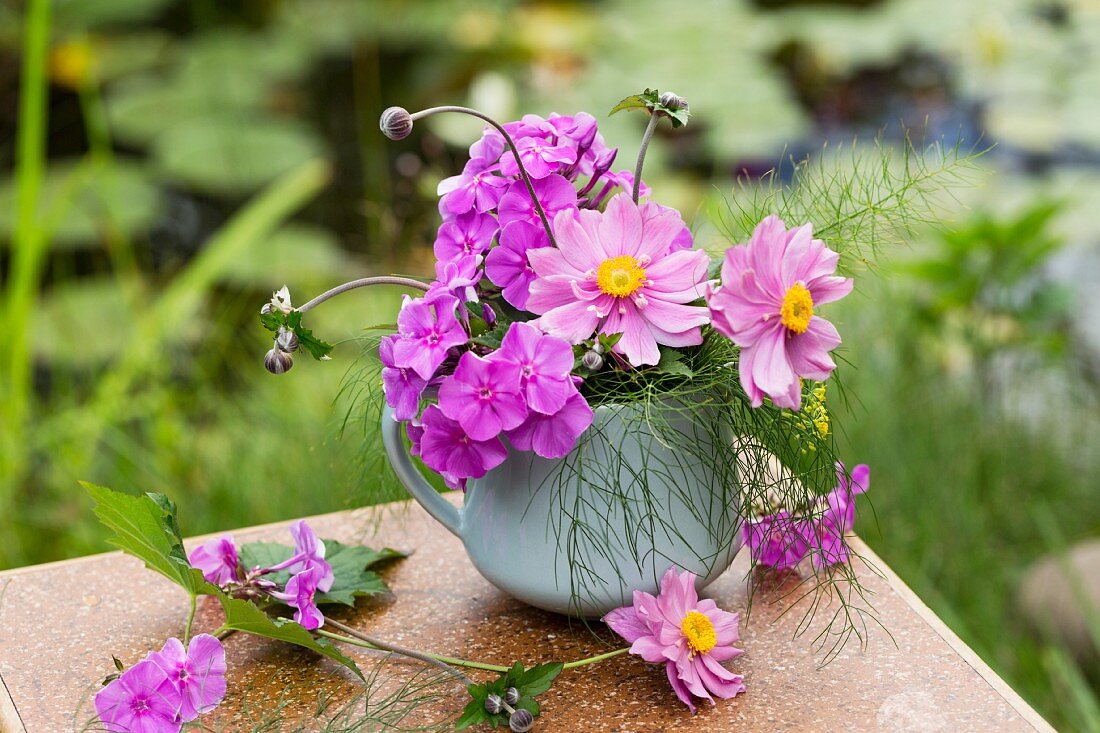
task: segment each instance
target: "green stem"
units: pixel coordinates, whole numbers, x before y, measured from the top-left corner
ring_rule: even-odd
[[[534,208],[546,232],[551,246],[556,246],[556,240],[546,213],[536,193],[531,179],[521,159],[520,154],[512,137],[503,126],[494,119],[477,110],[465,107],[448,105],[430,108],[411,114],[411,119],[415,121],[436,114],[448,112],[454,112],[473,116],[486,122],[502,135],[508,148],[515,158],[520,177],[525,185]]]
[[[37,295],[40,276],[49,242],[43,234],[39,219],[39,204],[46,161],[47,107],[47,90],[46,67],[49,38],[51,4],[49,0],[27,0],[22,75],[20,87],[16,171],[17,205],[11,267],[4,317],[4,350],[8,359],[6,379],[0,382],[0,391],[3,395],[3,439],[0,443],[0,456],[6,457],[7,475],[0,475],[0,513],[6,526],[14,514],[13,498],[26,457],[23,436],[31,393],[31,360],[28,326]]]
[[[197,599],[195,595],[191,595],[190,600],[190,607],[185,629],[184,639],[183,642],[185,646],[189,643],[190,639],[197,606]]]
[[[644,161],[649,144],[662,114],[654,110],[651,113],[650,119],[642,139],[636,163],[632,196],[635,205],[639,198],[642,172]]]
[[[563,664],[563,669],[572,669],[584,666],[623,654],[629,652],[629,647],[625,647],[609,652],[584,659]]]
[[[437,667],[460,680],[466,685],[474,684],[472,680],[452,666],[451,662],[445,661],[437,655],[421,652],[382,642],[369,642],[365,640],[347,637],[317,628],[316,633],[323,637],[349,644],[378,651],[386,651],[422,661]],[[467,663],[460,666],[469,666],[477,663]],[[334,623],[329,618],[328,623]]]

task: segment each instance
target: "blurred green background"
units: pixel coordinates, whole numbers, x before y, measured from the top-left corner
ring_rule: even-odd
[[[346,278],[375,273],[431,274],[437,181],[457,171],[479,124],[435,117],[398,144],[376,131],[381,109],[463,102],[504,120],[529,112],[594,112],[608,141],[632,160],[644,121],[637,115],[604,116],[615,100],[646,87],[675,90],[690,101],[695,118],[684,131],[662,131],[645,169],[660,201],[680,208],[707,247],[726,246],[712,217],[735,192],[734,181],[853,137],[897,139],[903,126],[920,128],[925,136],[985,148],[983,184],[935,203],[941,224],[919,227],[909,245],[861,269],[858,293],[830,312],[845,338],[840,375],[854,400],[830,404],[847,461],[872,465],[873,487],[857,527],[879,553],[987,661],[1060,729],[1100,730],[1100,620],[1084,613],[1091,639],[1057,640],[1026,621],[1051,610],[1021,602],[1019,590],[1034,560],[1100,535],[1100,235],[1094,222],[1100,194],[1100,4],[1094,0],[743,0],[453,3],[427,0],[57,0],[49,5],[4,1],[0,12],[0,568],[102,551],[102,539],[77,482],[81,478],[121,489],[165,491],[181,504],[181,524],[192,534],[345,508],[402,496],[383,468],[373,424],[346,415],[350,392],[373,387],[351,379],[363,327],[394,320],[399,291],[360,291],[320,307],[309,323],[322,337],[344,340],[331,364],[305,363],[278,380],[261,368],[269,342],[255,315],[272,290],[286,283],[299,301]]]

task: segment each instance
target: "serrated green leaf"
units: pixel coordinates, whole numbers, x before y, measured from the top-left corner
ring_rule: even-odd
[[[314,359],[319,360],[323,360],[333,350],[334,346],[313,336],[312,330],[299,326],[293,329],[298,338],[301,348],[309,352]]]
[[[471,700],[466,706],[455,724],[456,730],[460,730],[489,721],[490,715],[485,709],[484,705],[488,692],[484,685],[470,685],[466,688],[471,696]]]
[[[165,496],[158,494],[134,496],[85,482],[81,483],[96,503],[94,511],[100,522],[114,533],[108,540],[110,544],[143,561],[145,565],[180,586],[191,595],[217,593],[217,589],[203,578],[202,573],[189,565],[177,522],[175,505]]]
[[[326,640],[315,637],[301,625],[294,622],[270,617],[254,604],[248,601],[232,598],[217,590],[216,595],[224,610],[226,619],[223,628],[234,630],[297,645],[311,650],[337,662],[351,670],[362,679],[363,675],[356,664]]]
[[[609,115],[613,115],[619,111],[634,109],[644,109],[651,110],[653,106],[658,103],[659,99],[657,92],[654,90],[647,89],[642,93],[628,96],[620,101],[610,110]]]
[[[552,685],[554,681],[564,668],[563,663],[555,662],[542,664],[520,673],[514,685],[519,691],[522,697],[533,697],[545,693]]]
[[[532,697],[521,697],[515,706],[515,709],[524,709],[530,712],[537,718],[540,714],[540,707],[537,701]]]
[[[500,324],[492,329],[472,339],[473,343],[495,349],[500,348],[503,339],[507,332],[507,325]]]
[[[623,333],[609,334],[611,335],[604,334],[600,334],[599,337],[600,344],[604,347],[605,351],[609,351],[614,346],[621,340]]]
[[[621,110],[644,109],[651,114],[661,113],[669,118],[673,127],[678,128],[687,124],[690,117],[690,108],[673,109],[661,103],[659,91],[647,89],[642,93],[629,96],[623,99],[611,109],[608,115],[612,115]]]
[[[260,320],[265,329],[274,333],[278,332],[279,328],[283,327],[286,323],[286,315],[277,310],[269,313],[261,313]]]
[[[660,347],[660,360],[654,369],[658,372],[682,376],[689,378],[695,376],[690,367],[684,362],[682,353],[669,348]]]

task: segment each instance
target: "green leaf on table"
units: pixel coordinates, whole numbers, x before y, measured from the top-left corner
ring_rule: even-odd
[[[511,684],[505,686],[515,686],[519,691],[522,697],[533,697],[544,693],[549,690],[554,681],[564,668],[562,663],[555,662],[538,665],[530,669],[521,671],[518,675],[514,675],[516,666],[507,674],[511,677]]]
[[[490,716],[485,707],[485,701],[488,693],[485,685],[470,685],[467,689],[471,698],[455,724],[456,730],[461,730],[490,721],[497,716]],[[495,721],[493,727],[498,726]]]
[[[296,622],[273,618],[249,601],[232,598],[218,590],[216,595],[224,610],[226,619],[223,628],[234,630],[297,645],[313,651],[335,661],[351,670],[362,679],[363,674],[355,663],[326,640],[315,637],[307,630]]]
[[[334,580],[332,588],[328,592],[316,594],[315,600],[318,604],[338,603],[354,607],[356,597],[375,595],[387,592],[389,588],[378,574],[366,568],[392,559],[403,558],[405,554],[389,548],[378,550],[358,545],[345,545],[332,540],[325,540],[326,550],[326,559],[333,568]]]
[[[333,568],[334,581],[330,591],[316,594],[314,601],[319,605],[337,603],[354,607],[356,597],[375,595],[387,592],[389,588],[378,574],[367,569],[372,566],[389,560],[406,557],[404,553],[388,548],[378,550],[358,545],[345,545],[334,540],[323,540],[326,547],[326,560]],[[268,542],[255,542],[242,545],[240,549],[241,560],[246,568],[274,566],[290,558],[294,552],[293,548],[281,544]],[[284,570],[265,576],[277,584],[284,585],[290,578],[290,574]]]
[[[460,730],[470,726],[485,722],[495,728],[501,726],[507,728],[510,714],[505,711],[491,715],[485,708],[485,702],[489,694],[495,694],[504,699],[506,690],[510,687],[515,687],[519,693],[519,699],[514,709],[526,709],[537,717],[540,713],[540,706],[534,698],[546,692],[564,668],[562,663],[549,663],[537,665],[526,670],[520,662],[516,662],[510,669],[495,680],[482,684],[471,685],[466,688],[472,698],[456,722],[456,728]]]
[[[96,503],[94,511],[100,522],[114,533],[107,541],[122,551],[143,561],[147,566],[183,588],[191,595],[218,593],[217,589],[203,578],[202,573],[188,563],[176,517],[176,507],[170,499],[160,494],[131,495],[87,483],[81,482]]]

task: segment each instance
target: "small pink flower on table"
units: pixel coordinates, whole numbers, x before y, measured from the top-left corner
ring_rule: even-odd
[[[835,275],[839,255],[813,237],[811,224],[788,230],[782,220],[773,215],[766,218],[755,229],[748,244],[728,248],[722,270],[722,285],[707,295],[714,327],[741,347],[739,369],[741,383],[754,407],[760,407],[766,393],[777,406],[797,410],[801,403],[801,379],[824,381],[836,367],[828,353],[842,342],[834,325],[814,312],[818,306],[841,299],[852,290],[853,280]]]
[[[743,677],[728,670],[721,665],[743,653],[732,644],[739,640],[739,614],[722,611],[712,599],[699,600],[695,586],[696,574],[686,571],[678,573],[676,567],[670,567],[663,576],[658,596],[635,590],[633,605],[613,610],[601,619],[631,645],[630,652],[651,663],[664,664],[669,681],[677,697],[695,713],[693,698],[705,699],[714,704],[713,696],[727,699],[745,691]]]
[[[158,666],[176,687],[180,696],[179,716],[183,722],[188,722],[218,706],[224,697],[227,689],[225,676],[227,668],[224,647],[218,639],[208,634],[199,634],[192,638],[186,649],[178,638],[169,638],[160,652],[150,653],[147,658]]]
[[[177,733],[183,726],[177,714],[181,703],[181,697],[177,687],[157,664],[149,660],[144,660],[129,668],[95,695],[94,704],[97,714],[107,730],[113,733]]]
[[[676,210],[647,208],[643,211],[626,193],[614,196],[604,212],[587,210],[557,214],[553,226],[558,247],[528,250],[528,258],[536,274],[527,303],[528,309],[541,316],[536,323],[544,331],[576,345],[596,333],[623,335],[613,348],[635,366],[658,364],[660,356],[658,345],[678,347],[701,344],[702,339],[700,327],[711,320],[706,308],[686,304],[703,297],[709,260],[704,251],[670,249],[685,227]]]
[[[286,603],[295,609],[293,620],[308,630],[312,630],[322,627],[325,621],[324,617],[316,604],[315,596],[325,578],[326,573],[325,568],[319,565],[311,565],[306,569],[293,575],[287,583],[284,592],[271,592],[271,596]]]

